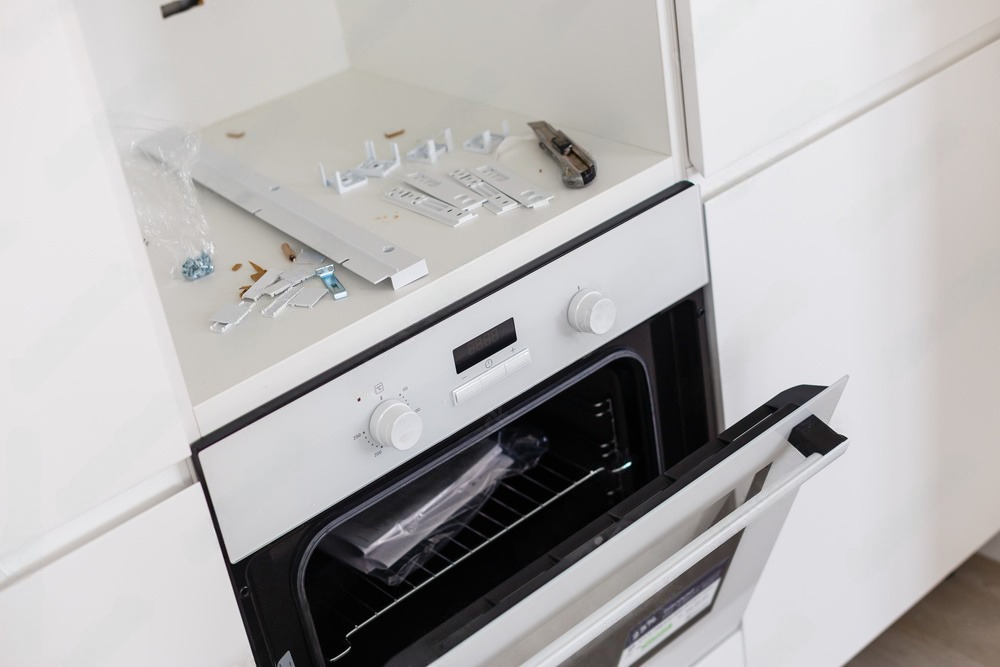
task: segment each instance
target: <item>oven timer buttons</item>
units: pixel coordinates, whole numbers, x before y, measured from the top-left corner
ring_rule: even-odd
[[[610,331],[614,324],[616,317],[616,306],[613,300],[592,289],[582,289],[574,295],[569,305],[567,316],[571,327],[581,333],[590,333],[602,335]]]
[[[400,400],[389,399],[380,403],[373,412],[369,424],[369,434],[376,443],[383,446],[390,446],[399,450],[406,450],[414,446],[418,442],[422,432],[422,421],[419,415],[408,405]]]
[[[510,374],[526,366],[531,362],[530,349],[524,348],[502,363],[498,363],[488,370],[453,390],[452,395],[454,405],[458,405]]]

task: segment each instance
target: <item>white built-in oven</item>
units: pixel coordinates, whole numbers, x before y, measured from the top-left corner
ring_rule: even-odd
[[[196,456],[255,656],[260,665],[638,665],[656,656],[673,665],[689,665],[738,629],[744,609],[800,485],[842,453],[847,441],[827,425],[846,382],[788,389],[718,434],[702,208],[697,187],[682,182],[350,360],[198,442]],[[387,556],[375,553],[399,533],[411,538]],[[503,459],[502,474],[480,466]]]

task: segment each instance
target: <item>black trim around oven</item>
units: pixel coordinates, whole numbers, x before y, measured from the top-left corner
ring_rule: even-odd
[[[363,351],[319,374],[277,397],[266,402],[240,417],[199,439],[191,446],[196,464],[196,470],[200,479],[204,479],[197,455],[204,449],[316,389],[348,371],[364,363],[505,287],[661,203],[692,187],[693,183],[682,181],[626,210],[620,214],[529,262],[515,270],[460,299],[448,306],[386,338]]]

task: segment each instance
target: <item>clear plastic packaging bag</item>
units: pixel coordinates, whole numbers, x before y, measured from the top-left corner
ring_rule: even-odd
[[[362,572],[376,576],[391,585],[398,585],[414,570],[433,556],[435,548],[448,540],[468,524],[488,499],[500,480],[522,473],[534,466],[547,449],[548,442],[545,435],[537,431],[514,430],[499,432],[481,441],[456,457],[340,525],[323,542],[321,548],[332,556]]]
[[[209,226],[198,200],[190,170],[198,157],[201,144],[200,131],[165,121],[134,117],[112,119],[113,127],[125,177],[145,242],[154,258],[154,265],[164,265],[170,275],[188,280],[196,280],[212,273],[214,248],[210,238]]]

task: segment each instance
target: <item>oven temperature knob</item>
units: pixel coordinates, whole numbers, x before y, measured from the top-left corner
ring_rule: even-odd
[[[380,445],[393,447],[400,450],[407,450],[417,443],[422,432],[422,421],[419,415],[404,402],[394,399],[389,399],[380,403],[371,416],[369,427],[369,432],[372,438]]]
[[[616,316],[616,307],[614,301],[595,290],[583,289],[574,296],[569,305],[568,318],[570,325],[578,332],[602,335],[610,331],[614,324]]]

